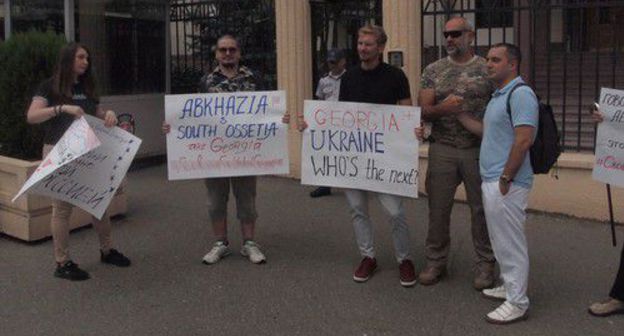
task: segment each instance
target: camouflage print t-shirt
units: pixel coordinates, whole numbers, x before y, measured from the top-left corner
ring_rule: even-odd
[[[464,98],[463,110],[482,120],[488,102],[494,89],[493,85],[487,77],[486,60],[476,55],[472,60],[465,64],[458,64],[452,61],[449,57],[439,60],[425,68],[421,78],[421,89],[435,89],[435,104],[442,102],[450,93]],[[479,138],[464,128],[455,116],[446,116],[435,119],[433,123],[431,137],[434,142],[445,144],[458,148],[469,148],[479,146],[480,142]]]
[[[258,77],[250,70],[244,66],[240,66],[237,75],[231,78],[229,78],[221,73],[220,68],[216,67],[213,71],[202,78],[199,87],[199,91],[203,93],[219,93],[226,92],[249,91],[260,91],[264,89]]]

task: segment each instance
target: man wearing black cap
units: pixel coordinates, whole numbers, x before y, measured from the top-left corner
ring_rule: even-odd
[[[327,64],[330,71],[324,76],[320,80],[315,94],[318,100],[338,101],[339,95],[341,78],[346,71],[345,69],[346,61],[344,52],[339,49],[332,49],[328,51],[327,58]],[[314,198],[329,195],[331,194],[331,188],[321,186],[310,193],[310,196]]]

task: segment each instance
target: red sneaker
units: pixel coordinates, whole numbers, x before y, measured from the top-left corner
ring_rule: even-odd
[[[361,262],[357,269],[355,271],[353,276],[353,280],[360,283],[365,282],[372,276],[377,266],[376,260],[375,258],[365,257]]]
[[[413,287],[416,283],[416,277],[415,273],[414,266],[411,260],[407,259],[402,261],[399,267],[400,279],[400,284],[405,287]]]

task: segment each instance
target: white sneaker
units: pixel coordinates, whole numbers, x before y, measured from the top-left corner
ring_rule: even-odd
[[[218,241],[214,243],[212,248],[203,258],[203,263],[208,264],[213,264],[217,262],[222,258],[230,254],[231,253],[227,245],[222,241]]]
[[[494,324],[508,324],[524,320],[528,318],[528,309],[523,309],[516,306],[506,301],[497,308],[497,309],[487,314],[485,318],[487,322]]]
[[[248,240],[244,244],[241,248],[241,254],[249,259],[252,263],[256,264],[265,263],[266,259],[265,255],[261,252],[258,245],[254,241]]]
[[[499,286],[494,288],[482,290],[482,296],[483,296],[489,299],[498,300],[506,300],[506,291],[504,285]]]

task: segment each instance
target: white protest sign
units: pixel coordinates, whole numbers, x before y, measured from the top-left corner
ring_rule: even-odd
[[[598,125],[596,141],[595,156],[595,162],[592,175],[594,179],[603,182],[621,187],[624,187],[624,91],[605,88],[602,88],[599,103],[600,107],[600,111],[604,116],[604,121]]]
[[[25,192],[38,194],[65,201],[81,208],[98,218],[101,219],[126,173],[141,143],[140,139],[118,127],[106,128],[103,121],[88,114],[73,123],[46,158],[42,162],[39,167],[24,185],[13,201]]]
[[[172,127],[167,139],[168,180],[275,174],[287,174],[289,169],[287,138],[287,127],[281,121],[286,109],[285,93],[281,91],[260,91],[252,92],[170,95],[165,96],[165,121]]]
[[[414,129],[420,125],[420,107],[306,100],[304,104],[304,113],[308,127],[303,134],[302,153],[302,184],[340,187],[367,190],[417,198],[419,174],[418,157],[419,144],[414,134]]]
[[[36,170],[29,178],[15,197],[13,201],[40,180],[62,166],[87,153],[101,144],[94,132],[88,124],[85,118],[80,118],[72,123],[68,129],[50,152],[42,161]]]

